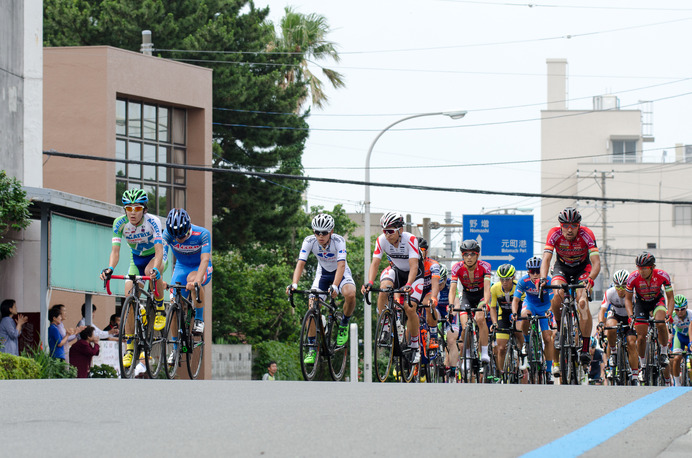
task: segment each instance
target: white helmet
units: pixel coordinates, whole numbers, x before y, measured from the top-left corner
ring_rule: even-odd
[[[621,269],[621,270],[616,271],[613,276],[613,281],[617,286],[625,285],[626,283],[630,273],[626,270],[625,269]]]
[[[313,218],[312,222],[312,226],[313,230],[318,231],[329,231],[334,230],[335,222],[332,216],[327,214],[319,214]]]
[[[399,212],[395,212],[391,211],[393,212],[388,212],[383,215],[380,220],[380,223],[383,229],[389,227],[393,227],[398,228],[404,226],[404,218]]]

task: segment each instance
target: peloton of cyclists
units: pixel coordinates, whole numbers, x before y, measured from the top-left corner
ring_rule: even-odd
[[[416,365],[420,360],[419,337],[419,329],[420,323],[417,312],[417,304],[421,302],[424,279],[423,263],[418,248],[418,242],[416,236],[403,230],[404,218],[400,213],[391,211],[384,214],[380,221],[383,232],[377,239],[369,272],[369,277],[366,284],[361,287],[361,293],[366,294],[372,287],[378,271],[383,255],[386,254],[392,265],[387,274],[383,272],[380,283],[380,289],[391,287],[398,289],[402,289],[410,293],[410,307],[407,302],[403,307],[407,317],[407,328],[410,338],[410,346],[415,352],[411,362]],[[386,293],[379,293],[377,304],[378,315],[385,307],[387,297]]]
[[[335,222],[333,216],[326,214],[318,214],[312,219],[311,226],[314,233],[304,239],[293,275],[292,282],[286,289],[286,293],[290,294],[291,290],[295,290],[310,253],[314,253],[318,261],[318,268],[311,288],[327,292],[334,298],[340,293],[344,296],[343,317],[337,330],[337,346],[345,345],[348,340],[348,324],[355,308],[355,285],[347,260],[346,242],[342,236],[334,233]],[[305,364],[315,364],[316,351],[312,348],[304,358]],[[312,328],[309,332],[316,332]],[[314,344],[314,333],[312,339]]]

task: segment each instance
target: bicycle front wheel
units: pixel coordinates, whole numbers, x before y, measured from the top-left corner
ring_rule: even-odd
[[[197,335],[193,334],[194,324],[194,308],[190,308],[187,312],[186,324],[189,346],[187,350],[187,357],[186,359],[188,374],[191,380],[197,379],[203,362],[205,342],[204,341],[204,333]]]
[[[133,378],[135,374],[135,368],[138,363],[141,346],[136,328],[139,325],[138,320],[139,305],[134,296],[128,296],[123,304],[121,312],[121,319],[118,338],[118,348],[120,372],[121,378]],[[123,359],[126,353],[127,349],[128,327],[132,330],[129,333],[131,344],[132,358],[129,366],[125,366]],[[128,326],[128,319],[130,322]]]
[[[179,368],[181,346],[180,335],[181,309],[178,303],[174,301],[169,309],[165,329],[165,345],[163,359],[164,357],[164,371],[168,379],[172,379],[176,377],[178,366]]]
[[[514,336],[512,334],[508,340],[505,358],[503,363],[502,384],[519,384],[518,354],[518,346]]]
[[[165,348],[165,330],[159,331],[154,331],[154,325],[156,314],[155,307],[153,301],[147,301],[148,326],[146,328],[146,345],[144,345],[145,360],[145,364],[148,376],[153,379],[157,379],[163,368],[163,356]]]
[[[628,385],[629,379],[629,370],[627,366],[628,362],[626,345],[623,345],[622,339],[618,339],[616,347],[617,348],[616,369],[617,373],[614,378],[616,385],[624,386]]]
[[[337,345],[338,331],[339,324],[341,320],[341,313],[338,313],[328,319],[329,320],[327,334],[329,336],[328,343],[329,355],[328,360],[328,364],[330,371],[331,378],[335,381],[340,381],[344,376],[348,358],[348,342],[342,346]],[[351,377],[357,377],[357,374],[351,374]]]
[[[680,363],[681,377],[681,386],[690,386],[690,382],[689,373],[687,367],[688,356],[684,355],[681,359]]]
[[[385,382],[389,375],[393,360],[393,333],[394,323],[390,309],[383,310],[378,319],[375,336],[375,370],[377,378],[381,382]]]
[[[399,364],[401,376],[401,381],[404,383],[411,383],[420,371],[420,361],[416,364],[412,364],[411,359],[415,350],[410,347],[410,337],[406,328],[406,320],[402,318],[402,324],[405,330],[399,359]],[[402,315],[402,317],[406,315]]]
[[[320,327],[321,315],[311,308],[305,315],[303,319],[300,335],[300,358],[301,370],[306,381],[312,381],[317,375],[321,353],[321,336],[319,332]]]

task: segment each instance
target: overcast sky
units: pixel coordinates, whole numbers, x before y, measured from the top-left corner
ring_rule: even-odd
[[[622,108],[637,109],[639,100],[653,100],[654,143],[644,143],[646,158],[658,158],[677,143],[692,143],[691,132],[692,66],[687,47],[692,33],[692,4],[684,1],[541,1],[529,7],[527,3],[441,0],[347,0],[256,0],[258,6],[269,5],[273,22],[278,22],[288,4],[303,13],[324,14],[333,30],[328,37],[337,44],[342,62],[322,61],[322,65],[345,74],[346,89],[328,89],[330,103],[324,110],[314,109],[309,120],[311,131],[303,158],[306,175],[363,180],[366,152],[379,131],[391,123],[410,114],[451,110],[468,110],[466,118],[456,121],[440,116],[409,120],[384,134],[376,144],[371,161],[371,181],[505,191],[540,192],[540,163],[472,166],[468,164],[540,159],[540,110],[546,107],[546,58],[568,58],[569,109],[591,109],[593,95],[617,94]],[[448,209],[459,223],[463,215],[505,207],[533,207],[537,225],[541,218],[538,199],[372,188],[372,212],[395,210],[411,214],[415,223],[427,217],[440,222]],[[360,186],[311,183],[308,193],[308,205],[321,205],[328,209],[341,202],[349,212],[363,212],[364,188]],[[442,240],[439,234],[432,244],[439,245]]]

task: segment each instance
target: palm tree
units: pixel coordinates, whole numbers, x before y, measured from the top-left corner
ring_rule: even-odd
[[[302,53],[302,59],[299,68],[295,68],[287,72],[284,77],[284,85],[299,84],[307,84],[313,105],[320,108],[324,107],[328,99],[324,89],[324,83],[308,69],[308,62],[318,66],[334,88],[345,87],[342,73],[320,66],[317,61],[330,58],[337,62],[341,61],[334,43],[327,40],[326,37],[330,30],[325,17],[315,13],[307,15],[297,12],[291,7],[285,7],[285,16],[280,21],[281,33],[275,33],[275,42],[270,44],[269,50],[279,50],[289,52]],[[306,97],[299,101],[299,108],[305,101]]]

